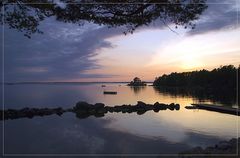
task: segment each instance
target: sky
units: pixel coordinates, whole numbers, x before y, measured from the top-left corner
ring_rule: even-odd
[[[180,72],[204,69],[210,70],[219,66],[232,64],[236,66],[240,65],[240,28],[238,22],[240,18],[236,11],[240,9],[235,0],[222,0],[215,3],[207,3],[208,7],[196,22],[196,27],[194,30],[181,28],[175,29],[173,25],[169,24],[174,32],[160,22],[156,21],[147,26],[139,28],[132,34],[123,35],[125,28],[121,27],[115,28],[109,28],[106,26],[99,26],[95,24],[87,23],[83,26],[79,26],[74,24],[59,22],[52,18],[45,19],[39,27],[45,34],[34,34],[30,39],[26,37],[22,33],[4,26],[4,40],[1,35],[1,41],[4,41],[4,51],[1,60],[4,61],[4,77],[6,82],[43,81],[90,82],[111,81],[129,81],[137,76],[146,81],[153,81],[156,77],[173,72]]]

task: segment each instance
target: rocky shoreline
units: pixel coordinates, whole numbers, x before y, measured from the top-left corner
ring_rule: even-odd
[[[178,104],[170,103],[172,104],[165,104],[156,102],[155,104],[147,104],[141,101],[138,101],[136,105],[117,105],[112,107],[108,106],[106,106],[102,103],[90,104],[86,102],[80,101],[72,108],[66,109],[60,108],[62,107],[56,108],[25,108],[18,110],[13,109],[1,110],[0,113],[0,120],[16,119],[21,118],[32,118],[36,116],[44,116],[51,115],[55,114],[61,116],[63,113],[68,112],[72,112],[76,114],[76,117],[81,118],[86,118],[90,116],[101,117],[103,117],[106,113],[110,112],[111,113],[116,112],[116,113],[120,112],[125,113],[131,113],[135,112],[139,115],[141,115],[150,110],[153,110],[154,112],[158,112],[161,110],[171,110],[171,111],[180,109],[180,105]]]
[[[236,139],[237,138],[232,138],[231,140],[227,141],[222,141],[215,145],[216,146],[211,146],[204,148],[204,149],[200,147],[196,147],[190,150],[186,151],[183,152],[179,154],[179,157],[184,158],[188,158],[186,157],[192,158],[209,157],[228,157],[226,158],[235,157],[239,157],[240,145],[239,147],[240,139],[240,138]]]

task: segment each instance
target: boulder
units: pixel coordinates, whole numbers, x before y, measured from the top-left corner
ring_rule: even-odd
[[[92,105],[86,102],[81,101],[79,102],[78,102],[74,108],[74,110],[78,111],[79,110],[87,111],[88,110],[93,107],[92,106]]]
[[[175,105],[176,104],[172,103],[168,105],[168,109],[172,111],[175,109]]]
[[[95,110],[99,109],[104,108],[105,105],[102,103],[96,103],[93,108],[97,109]]]
[[[140,109],[138,108],[144,108],[148,105],[147,104],[141,101],[138,101],[136,107],[136,108]]]
[[[137,113],[139,115],[141,115],[145,113],[147,111],[145,110],[138,110]]]
[[[225,142],[221,142],[215,146],[217,147],[215,148],[222,150],[226,150],[230,148],[231,148],[231,144],[229,142],[223,141]]]
[[[175,109],[178,110],[180,109],[180,105],[179,104],[175,104]]]

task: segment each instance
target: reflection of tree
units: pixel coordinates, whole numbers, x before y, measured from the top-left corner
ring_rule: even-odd
[[[129,1],[125,0],[112,1],[106,0],[94,0],[90,1],[84,0],[80,1],[74,0],[58,0],[63,4],[54,3],[50,0],[4,0],[0,5],[1,9],[1,18],[3,15],[3,7],[4,9],[4,23],[8,25],[11,28],[25,33],[27,37],[36,32],[41,33],[41,32],[38,28],[39,23],[48,17],[56,16],[56,20],[69,23],[84,24],[84,22],[90,22],[101,25],[105,25],[112,27],[124,26],[126,29],[125,33],[129,32],[131,33],[140,26],[147,25],[158,19],[162,21],[166,25],[173,22],[176,26],[180,25],[186,27],[195,27],[193,21],[199,18],[199,16],[207,7],[205,3],[206,0],[196,0],[192,1],[188,0],[142,0],[140,4],[138,0],[133,0]]]
[[[236,103],[236,91],[234,91],[230,89],[222,89],[220,88],[216,89],[200,87],[172,87],[164,86],[160,86],[158,87],[154,87],[154,90],[156,90],[156,92],[163,94],[171,95],[177,97],[192,97],[198,101],[200,102],[208,100],[219,103],[226,104],[226,105],[231,104],[231,105]]]
[[[236,71],[240,71],[240,67],[235,67],[232,65],[227,65],[211,70],[213,71],[204,70],[188,72],[176,73],[172,73],[168,75],[165,74],[161,76],[156,78],[153,84],[156,88],[161,90],[159,91],[165,92],[176,95],[187,95],[195,97],[201,100],[210,99],[214,101],[217,101],[228,104],[228,103],[232,104],[236,103],[236,98],[237,75]]]
[[[137,94],[146,88],[145,86],[130,86],[131,90],[133,90],[135,94]]]

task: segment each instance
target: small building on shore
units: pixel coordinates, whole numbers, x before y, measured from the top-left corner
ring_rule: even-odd
[[[142,81],[141,80],[140,78],[136,77],[132,80],[134,81],[132,81],[127,85],[130,86],[146,86],[147,85],[146,82]]]

